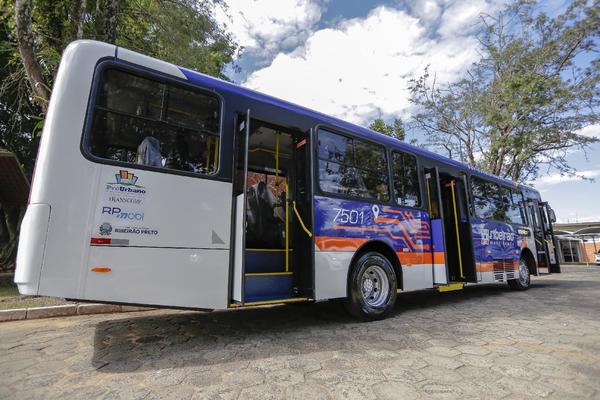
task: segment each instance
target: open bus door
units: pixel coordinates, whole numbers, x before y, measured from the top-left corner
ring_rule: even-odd
[[[433,168],[425,168],[425,181],[427,198],[427,202],[430,219],[432,243],[432,259],[434,284],[442,285],[449,283],[448,268],[445,247],[445,236],[443,220],[444,216],[442,207],[441,192],[439,188],[439,172],[436,166]]]
[[[544,251],[546,252],[549,271],[551,273],[560,273],[560,265],[558,261],[556,246],[557,247],[552,224],[557,221],[554,212],[547,202],[539,202],[538,204],[541,217],[541,231],[544,242]]]
[[[549,212],[549,207],[547,202],[541,202],[531,198],[528,203],[529,215],[534,231],[534,235],[537,257],[537,273],[544,274],[554,272],[560,272],[560,266],[558,260],[556,249],[556,245],[553,233],[551,217],[555,212]]]
[[[246,196],[247,192],[248,160],[248,145],[250,133],[250,109],[244,114],[238,115],[236,127],[235,140],[235,159],[234,198],[235,212],[233,229],[234,245],[233,278],[231,296],[233,300],[242,303],[244,302],[244,285],[246,241],[245,238],[246,228],[246,209],[247,205]]]
[[[476,272],[473,245],[471,223],[469,216],[469,208],[466,179],[457,177],[451,174],[445,173],[440,174],[438,168],[425,168],[425,177],[433,243],[433,252],[434,284],[444,285],[453,282],[476,282],[480,280]]]
[[[542,202],[541,205],[545,211],[544,216],[545,216],[544,233],[546,245],[548,253],[548,257],[550,268],[550,273],[561,273],[557,252],[557,244],[556,239],[554,235],[553,229],[553,225],[556,221],[556,217],[554,211],[547,202]]]
[[[313,248],[311,231],[312,211],[310,204],[312,193],[310,185],[310,134],[288,127],[283,127],[257,118],[248,112],[238,116],[236,128],[234,195],[235,210],[234,221],[235,238],[234,257],[230,307],[286,302],[307,301],[312,294],[312,261],[308,256]]]

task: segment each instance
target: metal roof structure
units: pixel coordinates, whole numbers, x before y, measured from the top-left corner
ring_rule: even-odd
[[[563,223],[554,225],[554,230],[555,234],[562,235],[569,235],[573,236],[588,235],[600,236],[600,221],[595,222],[577,223]]]

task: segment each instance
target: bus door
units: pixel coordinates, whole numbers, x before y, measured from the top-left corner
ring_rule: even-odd
[[[314,249],[312,204],[313,200],[312,183],[312,155],[313,131],[312,129],[294,138],[294,157],[293,191],[289,194],[294,196],[288,199],[294,215],[290,215],[292,223],[290,235],[293,239],[294,250],[291,255],[293,263],[296,267],[294,277],[294,284],[302,295],[313,297],[314,266]]]
[[[231,306],[266,304],[274,302],[306,301],[312,290],[312,218],[310,204],[311,193],[310,182],[310,136],[295,129],[281,126],[251,117],[249,111],[244,115],[239,115],[236,130],[236,158],[234,188],[236,209],[235,216],[235,242],[231,297],[234,302]]]
[[[444,223],[446,235],[446,254],[449,270],[450,281],[465,282],[476,282],[479,280],[476,272],[473,245],[471,223],[469,215],[469,207],[466,180],[464,176],[458,177],[454,175],[441,173],[440,178],[440,185],[442,200],[442,205],[444,210]]]
[[[445,284],[449,283],[448,268],[445,247],[445,236],[443,220],[444,216],[444,212],[442,204],[438,168],[425,168],[425,182],[428,208],[430,219],[432,243],[432,258],[433,276],[434,284]]]
[[[235,208],[234,225],[234,249],[233,272],[231,292],[231,298],[235,301],[244,303],[244,283],[246,242],[245,238],[246,228],[247,203],[246,198],[247,193],[248,161],[248,145],[250,133],[250,109],[244,114],[238,115],[236,127],[235,140],[234,201]]]
[[[540,202],[531,199],[528,205],[530,217],[534,230],[534,237],[536,246],[537,258],[537,269],[538,273],[543,273],[560,272],[560,267],[557,256],[552,226],[552,222],[549,214],[554,213],[549,211],[549,207],[547,202]]]
[[[542,220],[543,224],[542,228],[546,246],[546,250],[548,255],[549,267],[551,273],[560,273],[560,265],[558,261],[557,252],[556,248],[557,244],[554,235],[552,223],[556,222],[556,217],[554,211],[547,202],[540,202],[540,210],[543,216]]]

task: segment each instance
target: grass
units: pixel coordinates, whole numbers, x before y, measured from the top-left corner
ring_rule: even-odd
[[[0,310],[14,309],[19,308],[36,307],[56,305],[69,304],[71,303],[64,300],[65,299],[37,296],[30,296],[20,295],[16,285],[11,282],[0,282]]]

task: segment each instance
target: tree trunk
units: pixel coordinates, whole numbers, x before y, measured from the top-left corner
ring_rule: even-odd
[[[104,21],[104,41],[108,43],[115,43],[116,39],[117,27],[117,17],[119,5],[119,0],[105,0]]]
[[[75,0],[72,5],[71,18],[72,22],[71,35],[74,40],[83,39],[83,33],[84,21],[86,5],[86,0]]]
[[[31,85],[34,96],[34,101],[40,105],[44,114],[46,113],[50,96],[50,91],[47,84],[45,84],[41,66],[38,61],[35,52],[34,37],[32,31],[32,19],[31,15],[32,7],[31,0],[16,0],[15,5],[15,13],[17,44],[18,50],[28,79]]]
[[[0,223],[2,234],[2,242],[0,242],[0,270],[9,270],[14,269],[16,257],[20,225],[23,215],[22,208],[18,206],[6,206],[0,209]]]

